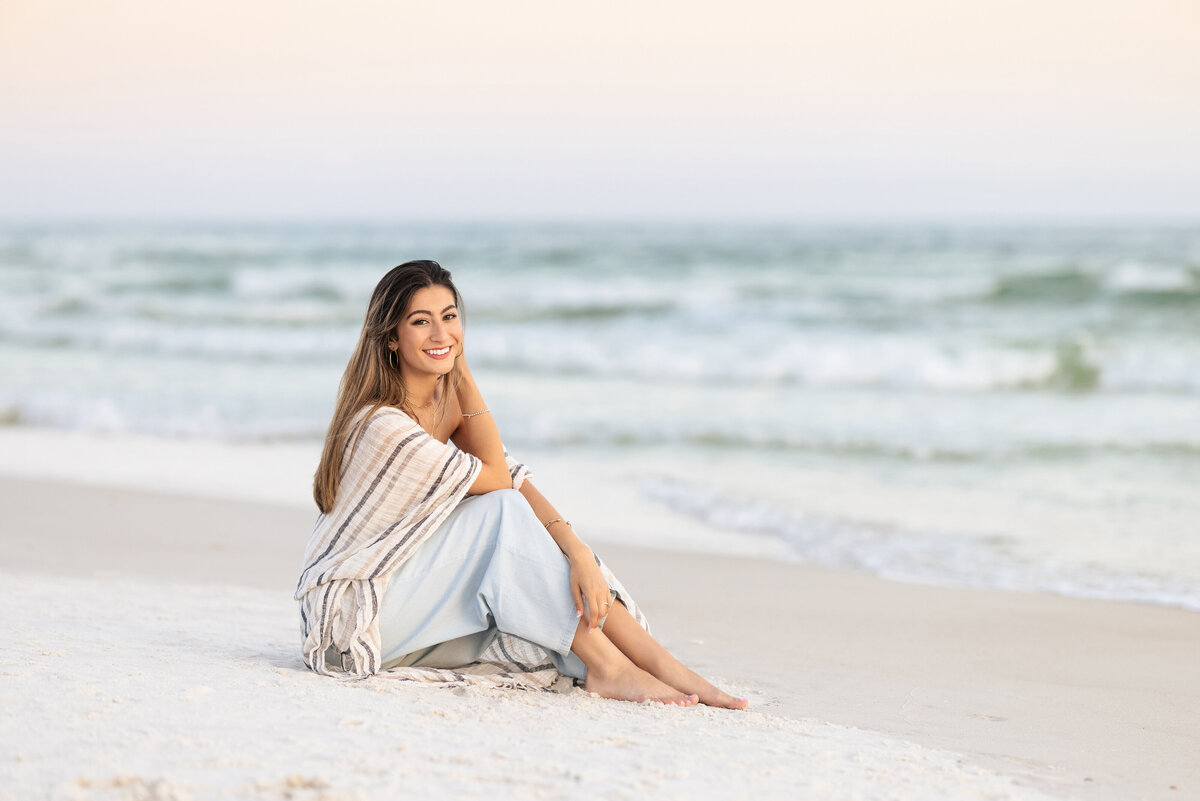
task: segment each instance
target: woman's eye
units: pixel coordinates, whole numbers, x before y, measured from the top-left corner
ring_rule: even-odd
[[[429,321],[422,318],[422,319],[413,320],[412,325],[416,326],[419,325],[425,324]]]
[[[446,315],[443,319],[445,320],[449,320],[454,319],[458,316],[456,315],[458,314],[452,313]]]

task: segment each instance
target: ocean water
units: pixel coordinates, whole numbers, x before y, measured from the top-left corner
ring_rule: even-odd
[[[560,225],[131,225],[0,226],[0,419],[4,424],[234,440],[319,440],[371,289],[388,267],[411,258],[435,258],[452,271],[464,295],[467,353],[513,452],[594,454],[637,476],[647,498],[719,527],[784,541],[795,559],[867,569],[898,578],[1147,601],[1200,609],[1200,227],[1009,228]]]

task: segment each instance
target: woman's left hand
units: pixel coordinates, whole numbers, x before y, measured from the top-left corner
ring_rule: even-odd
[[[608,613],[610,602],[610,588],[591,551],[583,547],[580,551],[570,556],[570,580],[578,616],[586,622],[589,630],[594,630]]]

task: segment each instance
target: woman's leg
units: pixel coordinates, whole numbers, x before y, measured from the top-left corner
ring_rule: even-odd
[[[496,549],[480,587],[480,594],[493,610],[499,629],[547,647],[558,657],[554,661],[559,670],[584,680],[585,688],[605,697],[633,701],[651,700],[685,706],[695,704],[698,699],[657,679],[638,667],[610,641],[600,628],[590,632],[584,622],[577,620],[570,584],[569,564],[522,496],[514,490],[489,494],[497,496],[508,525],[502,526]],[[561,614],[571,621],[566,639],[556,633]]]
[[[653,700],[682,705],[696,703],[696,699],[640,669],[599,629],[589,632],[577,619],[569,583],[569,564],[516,490],[489,493],[465,501],[432,537],[390,577],[379,616],[384,668],[412,665],[447,667],[474,661],[498,630],[535,642],[553,653],[559,670],[580,678],[586,665],[585,688],[602,696],[632,701]],[[572,652],[583,664],[573,664]]]
[[[389,577],[378,617],[384,668],[409,666],[454,667],[475,662],[501,630],[535,643],[556,654],[555,664],[582,679],[585,667],[574,658],[574,664],[558,664],[568,652],[577,622],[569,586],[567,562],[534,518],[530,525],[528,504],[513,490],[478,495],[463,501],[440,528]]]
[[[603,628],[589,630],[585,621],[580,621],[570,648],[587,666],[585,689],[608,698],[638,702],[650,700],[676,705],[689,706],[698,702],[695,694],[686,694],[654,677],[631,661],[605,634]]]
[[[494,550],[479,583],[478,596],[492,613],[499,630],[536,643],[559,655],[574,654],[583,664],[570,665],[571,660],[555,659],[556,666],[572,675],[579,676],[574,667],[586,667],[585,688],[605,697],[635,701],[651,700],[686,706],[696,703],[697,699],[662,682],[635,665],[598,629],[589,632],[584,624],[577,620],[570,584],[569,562],[563,555],[522,496],[515,490],[488,493],[501,518]]]
[[[701,703],[712,706],[734,709],[745,709],[748,705],[748,699],[734,697],[716,687],[686,667],[674,657],[633,619],[622,603],[616,601],[609,613],[603,629],[609,641],[641,669],[682,693],[697,694]]]

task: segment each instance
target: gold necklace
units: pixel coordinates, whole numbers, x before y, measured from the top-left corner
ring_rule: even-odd
[[[413,412],[413,416],[416,417],[418,410],[423,410],[432,407],[438,399],[437,394],[437,388],[436,385],[433,396],[427,403],[420,405],[413,405],[408,398],[406,398],[403,405]]]
[[[413,405],[407,398],[404,405],[405,405],[415,414],[420,410],[428,409],[433,406],[437,399],[436,390],[434,396],[427,403],[420,405]]]

